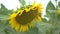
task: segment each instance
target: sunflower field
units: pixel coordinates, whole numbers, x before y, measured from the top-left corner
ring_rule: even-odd
[[[32,0],[30,1],[30,0],[16,0],[16,2],[18,1],[19,2],[19,7],[17,7],[15,8],[14,6],[15,6],[15,5],[13,6],[13,4],[14,2],[12,3],[13,0],[10,1],[10,0],[2,0],[0,1],[0,34],[60,34],[60,0],[54,0],[54,1],[50,0],[48,2],[47,0],[38,0],[38,1],[37,0]],[[8,7],[12,7],[12,6],[14,7],[14,9],[13,8],[12,9],[10,9],[5,6],[9,5]],[[7,1],[9,1],[11,5],[9,5],[9,3]],[[44,2],[44,4],[40,2]],[[38,4],[37,2],[40,1]],[[29,1],[28,3],[26,1]],[[3,1],[5,1],[5,3]],[[33,1],[32,3],[31,1]],[[46,4],[46,7],[45,4]],[[6,5],[5,4],[6,3]],[[17,4],[15,3],[17,5]],[[46,3],[47,3],[47,4]]]

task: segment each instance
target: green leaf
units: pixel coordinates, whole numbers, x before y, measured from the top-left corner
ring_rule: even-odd
[[[2,4],[1,4],[0,15],[0,20],[7,20],[10,13],[11,15],[12,11],[13,10],[9,10]]]
[[[6,15],[0,15],[0,20],[8,20],[8,16]]]
[[[21,6],[23,6],[27,3],[23,0],[19,0],[21,4]]]
[[[46,12],[49,16],[50,12],[54,12],[50,10],[55,10],[56,9],[54,5],[53,5],[51,1],[50,0],[46,8]]]
[[[59,25],[60,23],[60,14],[57,15],[57,21]]]
[[[55,17],[56,19],[56,9],[54,5],[53,5],[51,1],[50,0],[46,8],[46,15],[47,13],[46,17],[47,15],[49,19],[50,17],[49,22],[50,23],[54,24],[56,21]]]
[[[46,22],[48,22],[46,18],[42,18],[42,22],[48,23]]]
[[[60,2],[58,2],[58,6],[60,7]]]
[[[12,13],[12,10],[8,10],[2,3],[1,5],[0,14],[4,15],[8,15],[8,14]]]
[[[3,10],[7,10],[7,9],[2,3],[1,5],[1,9]]]

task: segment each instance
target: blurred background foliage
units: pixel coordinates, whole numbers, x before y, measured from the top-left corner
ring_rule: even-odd
[[[48,20],[46,18],[42,18],[42,21],[39,21],[39,23],[36,24],[36,23],[33,21],[35,26],[34,28],[28,30],[27,32],[19,32],[19,31],[16,31],[9,26],[9,24],[8,24],[8,16],[9,16],[9,14],[11,14],[13,12],[13,10],[9,10],[3,4],[1,4],[1,8],[0,8],[0,34],[60,34],[60,14],[59,15],[57,11],[58,11],[58,9],[57,8],[60,7],[60,3],[55,7],[54,4],[50,0],[49,3],[47,4],[47,7],[46,7],[46,15],[44,17],[46,17],[50,19]],[[25,1],[24,0],[19,0],[21,4],[21,9],[23,9],[23,7],[28,7],[32,5],[28,5],[28,6],[25,5]],[[57,6],[59,6],[57,7]],[[60,9],[59,10],[60,10]]]

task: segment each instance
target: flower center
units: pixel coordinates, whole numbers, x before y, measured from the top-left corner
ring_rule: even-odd
[[[17,18],[15,18],[18,23],[23,25],[29,23],[37,16],[38,12],[39,11],[35,10],[30,9],[29,13],[28,11],[27,13],[25,9],[21,15],[19,15],[20,13],[15,17]]]

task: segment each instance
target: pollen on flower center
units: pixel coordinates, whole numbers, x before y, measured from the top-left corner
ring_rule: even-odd
[[[25,9],[21,15],[18,15],[21,13],[17,14],[17,16],[15,18],[18,23],[23,25],[29,23],[37,16],[38,12],[39,11],[35,10],[30,9],[29,13],[28,11],[27,13]]]

